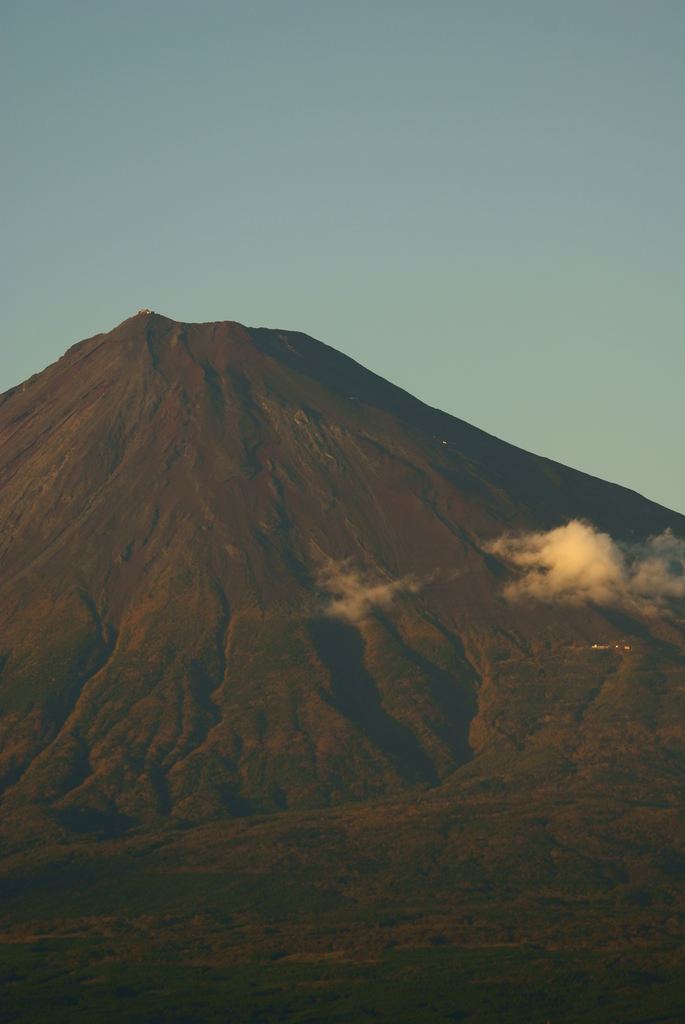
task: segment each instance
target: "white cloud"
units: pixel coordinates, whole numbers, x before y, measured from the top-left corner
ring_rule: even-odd
[[[616,542],[587,522],[574,520],[564,526],[545,532],[503,536],[485,546],[486,550],[519,568],[523,574],[504,588],[507,600],[533,599],[548,603],[587,604],[618,608],[651,615],[668,613],[669,602],[685,599],[685,541],[674,537],[670,530],[639,545],[628,546]]]
[[[378,580],[372,581],[346,560],[338,563],[332,561],[317,574],[317,582],[322,591],[327,595],[323,613],[328,617],[340,619],[351,624],[359,623],[376,608],[386,610],[391,607],[397,595],[401,593],[417,593],[423,584],[412,574],[398,580],[386,582]]]

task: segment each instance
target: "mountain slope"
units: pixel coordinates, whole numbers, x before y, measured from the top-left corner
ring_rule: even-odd
[[[107,334],[78,343],[60,361],[0,398],[0,772],[5,820],[13,837],[21,826],[116,836],[135,828],[206,820],[475,786],[514,788],[608,784],[668,801],[682,783],[682,699],[685,641],[678,622],[640,620],[596,607],[562,608],[504,602],[501,589],[509,570],[483,548],[506,529],[548,529],[580,516],[625,542],[670,530],[685,537],[685,518],[621,488],[523,452],[417,400],[321,343],[296,333],[248,329],[234,323],[184,325],[145,310]],[[342,591],[359,599],[345,617],[323,614]],[[363,603],[367,588],[383,588],[377,601]]]

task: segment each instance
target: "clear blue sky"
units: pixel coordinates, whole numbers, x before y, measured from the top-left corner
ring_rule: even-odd
[[[0,392],[41,369],[77,340],[111,328],[143,306],[185,321],[224,319],[306,332],[340,349],[428,402],[530,450],[632,488],[685,513],[685,2],[617,2],[318,0],[92,2],[3,0],[0,4],[1,181]]]

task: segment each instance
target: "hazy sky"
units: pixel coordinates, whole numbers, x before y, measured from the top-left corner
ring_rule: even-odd
[[[80,339],[109,329],[144,306],[184,321],[235,319],[245,324],[304,331],[336,347],[423,399],[520,446],[629,487],[685,513],[685,2],[517,1],[250,0],[246,2],[94,2],[1,0],[0,83],[2,128],[0,392],[40,370]]]

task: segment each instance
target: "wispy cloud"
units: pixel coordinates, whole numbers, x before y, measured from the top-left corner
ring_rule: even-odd
[[[670,530],[639,545],[623,545],[587,522],[574,520],[566,525],[549,531],[503,536],[485,546],[487,550],[522,570],[522,576],[505,587],[505,597],[509,600],[533,599],[548,603],[579,605],[591,603],[601,606],[619,608],[650,615],[668,613],[670,602],[685,599],[685,541],[674,536]]]
[[[413,573],[395,581],[372,580],[364,573],[350,564],[350,559],[339,562],[330,561],[317,575],[317,582],[324,596],[323,612],[328,617],[339,619],[351,624],[359,623],[375,609],[388,610],[392,605],[397,595],[404,593],[417,593],[425,581],[420,581]]]

